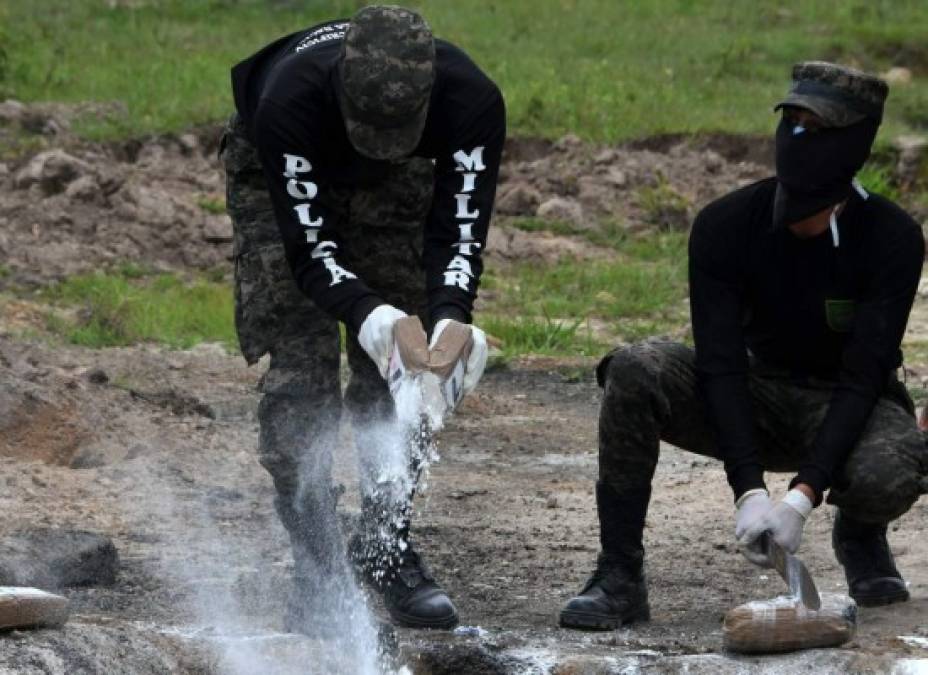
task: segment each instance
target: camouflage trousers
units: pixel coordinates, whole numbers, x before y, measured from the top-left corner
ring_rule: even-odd
[[[276,490],[275,506],[295,546],[313,546],[322,551],[341,548],[334,540],[335,496],[331,483],[333,455],[343,402],[340,380],[340,336],[338,322],[324,313],[300,291],[293,278],[285,255],[258,155],[237,115],[233,115],[226,130],[220,155],[226,170],[227,208],[233,224],[235,272],[235,324],[242,353],[250,366],[269,353],[270,365],[260,382],[259,443],[260,462],[271,474]],[[327,205],[340,213],[340,249],[344,264],[385,300],[410,314],[425,312],[425,278],[422,258],[423,226],[432,198],[434,168],[430,160],[418,158],[397,162],[377,183],[360,187],[332,187]],[[383,378],[349,329],[345,346],[351,375],[344,393],[344,404],[353,423],[361,466],[362,487],[377,470],[375,453],[370,453],[363,430],[393,416],[393,403]]]
[[[649,341],[619,348],[607,355],[597,369],[598,380],[604,391],[599,424],[599,478],[621,494],[649,487],[657,465],[660,440],[698,454],[719,459],[716,437],[709,420],[705,402],[697,387],[694,351],[685,345],[664,341]],[[827,500],[859,521],[883,523],[900,517],[928,490],[928,451],[922,434],[916,426],[913,406],[903,386],[894,380],[886,395],[877,402],[863,434],[836,475]],[[754,363],[749,374],[757,444],[764,469],[775,471],[796,471],[806,455],[827,412],[835,382],[811,377],[800,377]]]

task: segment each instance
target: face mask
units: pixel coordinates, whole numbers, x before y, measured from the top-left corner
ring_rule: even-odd
[[[776,134],[776,171],[778,187],[774,203],[773,227],[779,228],[802,220],[846,199],[852,188],[852,180],[869,156],[879,123],[868,119],[846,127],[827,128],[811,131],[784,119],[780,121]]]

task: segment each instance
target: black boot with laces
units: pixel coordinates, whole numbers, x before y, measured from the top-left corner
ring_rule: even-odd
[[[363,507],[368,525],[375,523],[375,529],[357,533],[350,538],[348,545],[349,557],[358,575],[364,583],[383,595],[385,607],[394,623],[404,627],[447,629],[453,628],[459,622],[456,610],[447,594],[436,582],[422,559],[409,540],[409,520],[399,519],[399,526],[393,526],[385,515],[390,513],[366,499]]]
[[[627,560],[610,558],[601,553],[594,571],[579,595],[569,600],[560,613],[560,623],[562,627],[586,630],[616,630],[624,624],[650,619],[646,579],[643,570],[643,565],[631,563]]]
[[[619,493],[600,480],[595,487],[602,548],[594,571],[579,594],[567,602],[560,613],[559,622],[562,627],[584,630],[614,630],[627,623],[650,620],[647,586],[643,563],[644,557],[642,535],[651,487]]]
[[[896,566],[886,538],[887,525],[861,522],[850,518],[838,509],[833,527],[832,541],[837,560],[844,568],[850,595],[860,606],[877,606],[907,601],[910,597],[906,585]]]

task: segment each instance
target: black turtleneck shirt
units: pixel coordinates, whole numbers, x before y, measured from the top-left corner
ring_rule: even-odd
[[[831,231],[803,240],[786,229],[771,229],[775,179],[769,178],[731,193],[706,206],[697,217],[689,241],[691,311],[698,374],[710,411],[728,477],[737,498],[747,490],[765,486],[757,449],[747,377],[749,353],[761,361],[796,373],[834,380],[836,384],[826,416],[794,482],[805,482],[815,490],[818,501],[862,433],[873,408],[902,359],[900,346],[920,277],[925,248],[921,227],[901,208],[877,194],[864,198],[854,190],[838,219],[838,247]]]

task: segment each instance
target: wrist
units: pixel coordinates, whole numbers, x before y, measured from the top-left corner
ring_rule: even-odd
[[[797,512],[805,520],[813,509],[813,499],[809,497],[806,492],[797,487],[790,489],[782,501]]]
[[[764,488],[755,488],[746,491],[736,500],[735,504],[736,508],[739,508],[753,496],[762,495],[769,498],[769,492]]]

